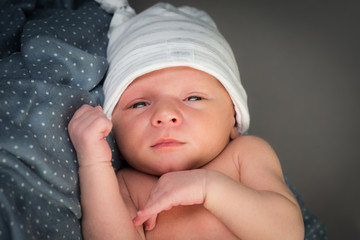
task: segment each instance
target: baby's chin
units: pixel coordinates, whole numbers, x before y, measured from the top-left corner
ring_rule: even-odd
[[[207,162],[204,164],[203,162],[202,164],[198,163],[189,164],[186,166],[187,165],[177,166],[172,165],[164,166],[166,165],[161,166],[143,169],[141,168],[134,168],[141,172],[151,175],[157,176],[159,177],[167,173],[172,172],[180,171],[184,171],[202,168]]]
[[[137,170],[146,174],[157,176],[159,177],[167,173],[171,172],[180,171],[184,171],[194,169],[192,168],[159,168],[155,169],[137,169]]]

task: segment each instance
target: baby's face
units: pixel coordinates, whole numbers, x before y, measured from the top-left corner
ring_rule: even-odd
[[[235,123],[235,113],[233,104],[227,92],[219,81],[209,74],[187,67],[174,67],[155,71],[144,75],[138,78],[125,90],[113,112],[112,120],[114,126],[113,130],[120,150],[129,164],[141,171],[151,174],[160,175],[167,172],[198,168],[206,164],[218,155],[228,143],[231,135],[236,132]]]

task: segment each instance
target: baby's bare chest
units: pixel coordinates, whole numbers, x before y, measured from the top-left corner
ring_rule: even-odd
[[[181,239],[214,239],[212,240],[221,239],[237,239],[228,229],[227,227],[212,214],[200,205],[193,205],[191,206],[184,206],[176,207],[170,210],[162,212],[158,217],[156,227],[151,231],[145,231],[146,239],[174,239],[172,240]]]
[[[218,218],[201,205],[193,205],[189,206],[178,206],[166,211],[161,212],[158,216],[155,227],[153,230],[145,232],[146,239],[166,239],[179,240],[188,239],[199,239],[197,240],[207,239],[211,240],[224,239],[230,240],[234,239],[238,239]],[[142,209],[146,202],[153,186],[157,183],[158,179],[157,177],[151,176],[134,171],[127,177],[131,177],[128,182],[128,189],[132,199],[136,199],[134,203],[136,209]],[[226,168],[224,164],[218,165],[214,162],[213,163],[203,168],[220,171],[225,174],[235,179],[239,177],[238,176],[233,166]]]

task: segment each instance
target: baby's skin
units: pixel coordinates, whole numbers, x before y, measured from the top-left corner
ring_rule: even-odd
[[[74,115],[69,125],[69,133],[78,155],[83,219],[82,225],[84,237],[91,239],[304,239],[304,227],[299,205],[285,183],[280,163],[277,156],[268,143],[258,137],[248,136],[238,136],[233,103],[226,90],[217,79],[206,73],[187,67],[174,67],[151,72],[136,79],[123,93],[113,113],[111,122],[105,115],[100,107],[82,106]],[[111,165],[111,151],[105,139],[112,129],[120,151],[131,167],[115,173]]]

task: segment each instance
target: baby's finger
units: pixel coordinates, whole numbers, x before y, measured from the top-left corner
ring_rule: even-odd
[[[168,202],[163,199],[157,199],[157,200],[154,204],[147,202],[147,203],[143,209],[138,211],[136,216],[133,221],[136,226],[140,225],[149,220],[150,220],[150,224],[152,227],[152,225],[156,220],[156,216],[163,211],[171,209],[173,206]]]
[[[137,213],[137,215],[133,220],[134,225],[137,226],[141,225],[150,219],[155,216],[155,220],[158,213],[154,213],[150,212],[146,209],[142,210],[139,210]]]
[[[157,215],[154,215],[150,217],[145,223],[145,230],[151,231],[150,230],[154,229],[154,228],[156,224]]]
[[[145,222],[151,217],[146,215],[141,214],[141,211],[139,211],[137,215],[133,220],[133,224],[136,226],[140,226],[141,225]]]
[[[103,110],[101,106],[99,105],[94,108],[101,110],[103,113]]]
[[[96,119],[102,119],[107,120],[106,116],[105,115],[101,109],[101,106],[100,108],[96,107],[92,107],[90,106],[88,107],[83,107],[86,108],[85,110],[81,109],[82,110],[79,114],[79,116],[76,116],[75,121],[77,121],[81,123],[81,125],[85,126],[90,124],[91,126]]]
[[[78,110],[77,109],[72,118],[73,120],[74,118],[74,120],[80,117],[86,112],[90,111],[93,107],[87,104],[83,104]]]
[[[152,230],[155,226],[156,224],[157,214],[151,215],[145,215],[141,212],[143,211],[139,211],[137,216],[133,219],[133,222],[135,226],[139,226],[145,223],[145,229],[148,230]]]

